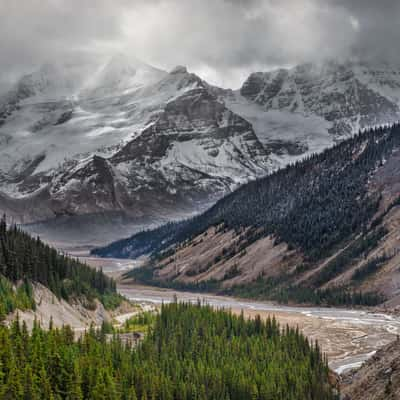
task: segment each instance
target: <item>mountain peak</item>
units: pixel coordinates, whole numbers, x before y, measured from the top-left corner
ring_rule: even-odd
[[[79,81],[78,74],[74,71],[69,71],[67,67],[61,64],[55,63],[45,63],[34,71],[21,77],[15,86],[18,98],[21,99],[33,96],[38,96],[50,98],[57,98],[70,95],[73,91]]]
[[[179,65],[177,66],[171,70],[170,74],[174,75],[175,74],[184,74],[188,73],[187,68],[185,66]]]
[[[125,69],[128,72],[133,72],[137,69],[142,68],[153,68],[152,66],[146,63],[140,59],[134,56],[129,56],[123,53],[117,53],[110,58],[106,64],[104,68],[117,70],[124,72]]]
[[[94,76],[90,80],[85,89],[85,94],[95,97],[101,97],[118,94],[124,94],[128,92],[156,82],[161,80],[167,73],[148,64],[133,56],[129,56],[119,53],[112,57],[106,64],[102,66]]]

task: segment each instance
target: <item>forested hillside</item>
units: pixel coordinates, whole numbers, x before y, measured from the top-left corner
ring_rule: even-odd
[[[118,301],[118,296],[116,292],[115,282],[101,272],[59,253],[53,248],[43,243],[39,238],[35,239],[15,226],[7,227],[4,217],[0,222],[0,316],[4,316],[16,308],[23,309],[35,308],[32,296],[32,282],[38,282],[50,289],[58,297],[66,300],[83,297],[89,302],[96,298],[107,304]]]
[[[369,259],[370,265],[362,265],[358,262],[369,255],[390,232],[384,219],[390,212],[397,211],[400,176],[398,169],[398,151],[400,147],[400,126],[396,125],[367,130],[321,153],[283,169],[265,178],[249,183],[223,199],[205,213],[187,221],[163,226],[155,230],[143,232],[123,241],[117,242],[93,252],[102,256],[134,257],[151,252],[153,256],[151,265],[144,270],[135,272],[134,276],[139,280],[166,285],[199,287],[213,289],[222,287],[237,294],[280,298],[287,301],[287,291],[302,301],[353,303],[373,304],[384,300],[378,293],[369,293],[363,298],[358,284],[377,271],[393,254],[379,253],[376,260]],[[268,271],[261,266],[243,281],[239,280],[253,267],[256,260],[249,260],[246,254],[258,243],[266,258],[275,251],[283,259]],[[339,282],[334,281],[352,265],[362,268],[350,280],[356,283],[351,285],[350,291]],[[212,258],[203,263],[200,249],[212,236],[215,250]],[[286,285],[284,292],[271,294],[271,287]],[[184,251],[185,263],[178,262]],[[192,252],[192,261],[188,261],[190,257],[189,247]]]
[[[306,399],[323,400],[335,399],[329,380],[327,364],[317,345],[312,344],[296,330],[288,328],[281,329],[274,320],[268,319],[265,323],[258,318],[250,321],[223,311],[214,311],[208,306],[171,303],[163,307],[148,335],[137,349],[128,348],[116,339],[107,342],[104,333],[91,330],[75,343],[72,332],[68,327],[46,331],[35,325],[31,335],[16,321],[10,329],[0,325],[0,398],[5,399],[51,399],[98,400],[102,399],[119,400],[153,399],[176,400],[236,400],[251,399],[302,400]]]

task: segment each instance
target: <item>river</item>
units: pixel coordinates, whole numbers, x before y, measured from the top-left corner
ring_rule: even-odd
[[[330,367],[337,372],[341,373],[351,368],[358,367],[381,347],[393,340],[400,334],[400,316],[396,316],[385,313],[367,311],[363,310],[320,307],[297,307],[252,300],[245,300],[231,297],[178,291],[128,284],[119,284],[118,289],[121,294],[134,301],[144,304],[159,304],[174,301],[175,296],[179,301],[194,302],[200,301],[217,308],[229,309],[236,313],[243,312],[248,318],[259,314],[263,317],[274,315],[282,325],[298,326],[305,335],[312,341],[318,341],[322,349],[328,356]],[[82,257],[83,261],[97,267],[101,266],[105,273],[115,277],[127,270],[139,266],[140,262],[133,260],[103,259]]]

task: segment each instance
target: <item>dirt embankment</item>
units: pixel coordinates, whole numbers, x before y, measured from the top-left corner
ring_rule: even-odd
[[[84,307],[83,303],[79,301],[75,301],[70,303],[62,299],[57,298],[49,289],[36,282],[33,286],[33,292],[36,305],[36,309],[23,311],[18,310],[8,316],[5,322],[10,323],[15,319],[18,314],[20,320],[27,324],[28,329],[31,329],[35,320],[40,323],[41,327],[47,328],[52,320],[54,327],[60,327],[64,325],[69,325],[74,331],[83,331],[92,325],[96,326],[100,326],[103,321],[113,321],[114,317],[120,314],[133,313],[137,307],[124,300],[119,308],[110,312],[98,301],[95,302],[95,308],[91,309]]]

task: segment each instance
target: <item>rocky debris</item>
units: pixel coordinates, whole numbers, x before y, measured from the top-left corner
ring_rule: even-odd
[[[68,325],[75,330],[83,330],[88,328],[92,324],[98,327],[105,320],[111,321],[111,317],[100,302],[96,301],[96,307],[92,310],[87,309],[82,302],[77,300],[70,304],[64,300],[57,298],[48,288],[38,283],[33,284],[34,298],[36,306],[35,310],[22,311],[18,310],[8,316],[7,320],[9,324],[18,315],[20,320],[27,324],[28,329],[31,329],[35,320],[40,323],[42,327],[47,328],[52,320],[54,327],[60,327],[64,325]]]
[[[25,322],[28,329],[31,330],[35,320],[46,330],[51,322],[54,327],[60,328],[68,324],[75,332],[78,336],[92,326],[99,328],[103,322],[114,323],[117,321],[122,321],[138,313],[144,308],[127,300],[123,300],[119,306],[112,310],[106,310],[101,302],[96,299],[88,308],[87,301],[83,298],[73,300],[68,302],[61,298],[59,298],[45,286],[39,283],[33,283],[33,297],[36,305],[34,310],[17,310],[7,316],[6,322],[9,326],[18,315],[19,320]],[[135,332],[130,337],[122,338],[123,342],[127,343],[136,344],[143,339],[143,335],[139,332]]]
[[[400,399],[400,339],[398,339],[379,350],[357,370],[353,370],[341,377],[341,400],[392,400]]]

